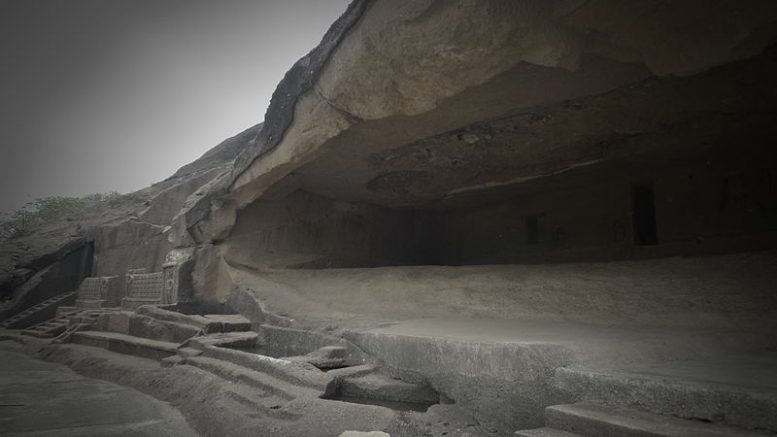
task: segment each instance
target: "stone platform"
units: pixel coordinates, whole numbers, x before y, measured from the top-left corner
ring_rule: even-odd
[[[369,329],[347,330],[344,335],[361,349],[400,373],[425,375],[435,388],[456,401],[471,408],[482,421],[528,428],[543,426],[547,406],[590,400],[602,406],[631,407],[637,410],[731,426],[769,430],[777,429],[777,365],[777,355],[757,352],[770,344],[768,339],[734,331],[683,330],[663,328],[612,328],[582,324],[517,320],[431,318],[391,322]]]

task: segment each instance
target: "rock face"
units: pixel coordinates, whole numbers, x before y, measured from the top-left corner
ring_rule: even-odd
[[[322,267],[412,264],[466,264],[615,259],[717,253],[775,247],[774,202],[770,187],[775,171],[773,143],[777,88],[774,49],[777,7],[771,2],[666,3],[646,0],[633,7],[614,1],[489,1],[481,4],[427,0],[400,5],[378,0],[353,2],[316,49],[297,63],[279,85],[263,126],[236,160],[235,166],[190,197],[174,222],[170,240],[175,247],[200,247],[208,260],[195,269],[195,287],[201,296],[221,299],[227,291],[214,289],[213,278],[224,277],[228,262],[255,267]]]
[[[55,224],[21,243],[25,255],[3,267],[4,288],[15,288],[63,255],[63,248],[90,244],[95,258],[81,274],[116,275],[136,266],[158,271],[171,250],[194,255],[193,284],[202,298],[221,300],[230,287],[228,263],[254,267],[355,267],[418,264],[469,264],[620,259],[674,255],[708,254],[775,247],[775,153],[772,148],[777,89],[774,44],[777,7],[770,1],[669,4],[646,0],[630,6],[616,1],[443,1],[426,0],[399,5],[383,0],[356,0],[310,53],[294,65],[278,87],[264,122],[231,138],[161,183],[127,196],[85,222]]]
[[[63,256],[72,247],[89,247],[95,258],[80,274],[115,275],[137,266],[157,271],[170,252],[195,254],[194,285],[201,297],[224,297],[228,262],[255,267],[318,267],[411,264],[476,264],[549,260],[609,259],[724,252],[775,247],[774,152],[772,147],[777,90],[774,43],[777,8],[772,1],[667,4],[648,0],[630,6],[616,1],[447,1],[426,0],[399,5],[383,0],[356,0],[309,55],[297,62],[279,85],[263,122],[228,140],[166,180],[121,199],[86,221],[54,224],[17,244],[25,246],[23,259],[7,245],[3,287],[16,287]]]
[[[239,208],[256,199],[288,173],[296,173],[300,166],[322,156],[350,157],[348,152],[358,148],[361,154],[403,146],[441,133],[547,103],[603,93],[654,76],[689,76],[722,64],[758,54],[770,43],[768,26],[775,18],[774,6],[767,2],[745,6],[726,1],[711,9],[688,4],[678,8],[655,2],[643,2],[639,8],[631,8],[611,2],[574,2],[492,1],[480,6],[464,2],[417,2],[401,7],[379,1],[354,3],[341,20],[351,23],[354,14],[363,14],[352,28],[336,25],[323,45],[313,52],[332,51],[322,67],[320,56],[301,61],[279,87],[285,97],[302,64],[310,64],[307,75],[317,77],[313,88],[291,87],[298,92],[293,120],[280,139],[269,127],[257,139],[257,145],[238,162],[251,164],[235,170],[228,194],[219,196],[219,202],[233,203]],[[408,178],[406,173],[376,179],[373,185],[380,187],[381,181]],[[279,114],[278,106],[269,108],[268,117]],[[288,111],[287,97],[278,105]],[[332,37],[331,33],[345,30],[348,34]],[[342,41],[332,50],[331,40]]]
[[[264,120],[213,149],[163,182],[122,198],[73,231],[73,223],[58,223],[6,249],[5,287],[14,289],[13,311],[50,294],[62,271],[70,272],[64,287],[86,275],[120,275],[134,267],[158,272],[165,261],[179,264],[176,279],[203,309],[234,306],[256,326],[279,325],[296,335],[304,328],[342,335],[407,378],[427,374],[436,390],[472,410],[478,421],[510,434],[512,425],[540,425],[542,407],[573,399],[548,383],[555,368],[576,363],[612,364],[616,357],[634,365],[644,351],[629,348],[633,339],[649,349],[645,356],[683,359],[714,354],[718,348],[740,352],[774,347],[776,299],[772,289],[777,226],[777,5],[774,1],[547,0],[424,0],[409,2],[354,0],[315,49],[295,64],[278,86]],[[522,325],[541,338],[566,323],[599,327],[590,331],[573,328],[544,346],[514,335]],[[665,336],[661,329],[738,331],[724,337]],[[427,317],[468,320],[425,325],[406,320]],[[609,344],[603,327],[632,332]],[[480,337],[468,323],[494,325]],[[644,337],[642,329],[652,324],[662,328]]]
[[[13,314],[57,294],[75,290],[84,277],[122,275],[130,268],[144,268],[148,271],[159,271],[172,249],[168,239],[171,222],[190,194],[215,177],[230,170],[236,155],[256,133],[261,125],[257,125],[213,148],[199,159],[181,168],[171,177],[148,188],[97,205],[83,217],[52,222],[33,234],[14,240],[4,241],[0,259],[4,272],[0,276],[0,286],[7,288],[12,299],[4,304],[0,317]]]

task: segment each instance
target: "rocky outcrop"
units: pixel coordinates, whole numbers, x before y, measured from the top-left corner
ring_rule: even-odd
[[[250,260],[251,267],[328,266],[373,264],[514,262],[538,255],[535,249],[509,255],[524,230],[505,224],[514,206],[477,215],[428,213],[430,209],[448,210],[478,207],[529,192],[538,182],[569,175],[563,185],[576,184],[582,171],[608,173],[627,185],[629,175],[646,176],[634,162],[694,161],[678,173],[702,171],[695,163],[732,161],[724,152],[730,143],[754,143],[752,164],[770,159],[760,146],[777,135],[767,127],[775,112],[774,51],[765,49],[777,41],[777,8],[772,2],[686,2],[676,5],[646,0],[632,7],[616,1],[518,1],[496,0],[480,3],[430,0],[399,5],[384,0],[355,0],[325,36],[321,44],[293,66],[277,88],[263,125],[240,136],[244,146],[233,168],[216,176],[190,197],[173,221],[169,239],[174,248],[197,248],[203,257],[195,269],[195,287],[200,295],[223,298],[229,287],[224,263]],[[551,224],[552,249],[565,259],[591,255],[601,240],[624,245],[629,241],[626,213],[587,219],[596,238],[568,236],[567,228],[577,226],[564,220]],[[420,210],[398,220],[403,228],[366,229],[383,221],[366,220],[363,205]],[[294,211],[295,199],[307,196],[324,206],[319,218],[290,215],[268,224],[276,209]],[[397,232],[426,239],[403,249],[417,260],[381,251]],[[500,231],[444,247],[485,216]],[[628,209],[629,193],[612,191],[601,197],[617,199],[609,203]],[[671,236],[689,248],[692,241],[700,239],[690,231]],[[599,258],[618,257],[632,253],[620,245]],[[539,209],[537,224],[549,202],[538,201],[524,208]],[[736,230],[718,231],[714,224],[702,233],[734,235]],[[483,256],[475,253],[484,246],[498,248]],[[737,220],[762,223],[764,218],[726,219],[722,222]],[[680,253],[675,249],[661,250],[650,256]],[[295,236],[308,235],[306,242],[294,246]],[[742,169],[715,169],[724,174]],[[442,258],[434,252],[453,254]]]
[[[229,139],[164,181],[121,198],[86,218],[53,224],[21,242],[29,247],[23,259],[7,263],[4,284],[27,279],[53,262],[51,256],[71,244],[94,244],[94,274],[117,274],[133,266],[157,270],[172,248],[195,263],[194,281],[200,293],[227,293],[226,262],[264,266],[326,266],[366,264],[403,264],[411,253],[420,262],[483,262],[483,257],[434,258],[439,242],[469,223],[475,216],[430,214],[429,208],[467,208],[521,193],[534,182],[584,169],[614,171],[630,159],[662,159],[669,154],[696,153],[716,138],[739,136],[734,141],[749,141],[744,132],[759,132],[758,141],[768,141],[774,133],[766,128],[774,112],[774,51],[763,51],[777,40],[777,9],[773,2],[720,0],[713,4],[690,1],[674,5],[648,0],[630,6],[613,0],[585,1],[492,0],[484,2],[426,0],[399,5],[383,0],[355,0],[329,30],[319,45],[292,67],[277,88],[263,122]],[[275,217],[297,231],[310,233],[311,247],[301,248],[268,211],[291,210],[299,198],[309,198],[347,226],[321,224],[315,217]],[[365,219],[371,215],[396,218],[384,222],[429,240],[403,246],[370,226],[385,221]],[[559,224],[552,237],[563,243],[567,232]],[[259,216],[254,229],[237,222]],[[409,216],[396,207],[420,209]],[[607,227],[623,228],[620,217]],[[274,239],[272,244],[256,244],[263,238]],[[765,159],[758,151],[752,161]]]
[[[71,238],[65,240],[61,245],[51,252],[45,252],[40,256],[30,259],[23,264],[17,264],[13,274],[2,285],[8,287],[10,298],[0,310],[0,319],[4,319],[12,315],[58,295],[75,290],[85,276],[90,275],[93,252],[93,245],[89,244],[84,238]]]
[[[156,272],[165,261],[164,284],[177,285],[178,311],[233,308],[248,318],[266,341],[264,353],[302,346],[300,363],[336,366],[335,358],[306,347],[340,335],[336,351],[352,345],[380,360],[393,376],[430,384],[444,405],[454,400],[495,433],[511,433],[519,427],[540,425],[545,406],[572,401],[580,387],[560,390],[552,384],[555,370],[584,364],[596,369],[634,366],[648,359],[676,361],[774,350],[774,264],[777,241],[777,151],[777,3],[770,1],[548,0],[424,0],[409,2],[354,0],[316,48],[295,64],[278,86],[264,120],[213,149],[166,180],[120,199],[88,219],[56,224],[20,243],[31,249],[23,258],[16,249],[6,274],[25,282],[13,291],[17,308],[51,293],[54,278],[73,280],[90,268],[95,275],[117,275],[137,266]],[[233,357],[245,364],[257,356],[227,349],[199,361],[190,350],[167,364],[184,363],[215,369],[209,358]],[[181,340],[192,330],[161,332],[143,316],[135,331]],[[125,336],[79,333],[85,344],[135,342]],[[363,393],[387,381],[369,378],[348,382],[351,392]],[[724,421],[718,406],[690,417]],[[172,354],[176,345],[158,345],[150,353]],[[654,404],[662,403],[668,392],[659,384]],[[235,340],[256,342],[256,333]],[[737,425],[755,425],[749,417]],[[669,257],[706,255],[685,260]],[[395,382],[391,391],[408,388]]]
[[[777,11],[772,3],[716,2],[715,7],[691,1],[678,6],[648,0],[633,8],[614,1],[492,1],[480,3],[427,1],[397,6],[385,1],[356,1],[333,27],[318,48],[295,65],[278,88],[265,125],[233,171],[188,206],[173,237],[176,246],[224,239],[234,222],[236,211],[279,185],[305,186],[307,172],[328,176],[342,171],[371,153],[390,155],[390,150],[513,112],[610,91],[651,77],[692,76],[716,66],[757,55],[776,38],[772,30]],[[380,192],[382,185],[425,184],[429,180],[412,170],[382,172],[378,169],[366,169],[356,189],[367,183]],[[534,177],[539,173],[515,170],[509,179],[494,173],[494,180],[483,177],[447,190],[464,190]],[[564,162],[561,169],[588,163],[587,157],[575,162]],[[518,161],[531,155],[518,155],[509,159]]]
[[[230,229],[234,221],[234,206],[223,203],[228,202],[225,197],[235,179],[247,169],[258,157],[275,148],[282,139],[293,120],[299,96],[309,91],[317,79],[332,53],[351,28],[355,25],[373,0],[356,0],[351,3],[346,11],[330,28],[318,46],[292,66],[274,92],[264,120],[255,135],[242,137],[245,142],[230,172],[221,175],[196,193],[187,201],[176,220],[175,227],[176,231],[171,236],[171,240],[175,246],[186,246],[220,237],[224,231]]]
[[[248,138],[252,138],[261,125],[257,125],[234,137],[226,140],[204,154],[201,158],[181,168],[169,178],[142,190],[95,204],[78,215],[51,222],[31,234],[2,242],[0,283],[10,300],[4,302],[0,319],[22,310],[56,294],[75,290],[82,278],[91,275],[101,276],[122,275],[130,268],[145,268],[149,271],[160,271],[171,249],[168,239],[170,224],[190,194],[219,175],[229,171],[237,154],[243,149]]]

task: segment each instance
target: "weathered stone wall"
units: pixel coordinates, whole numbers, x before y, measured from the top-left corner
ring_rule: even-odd
[[[178,247],[224,239],[234,222],[234,212],[261,197],[278,181],[318,158],[349,155],[349,147],[376,150],[390,149],[517,110],[608,92],[650,77],[689,76],[726,63],[755,56],[776,39],[770,29],[777,17],[774,3],[719,1],[710,6],[695,2],[672,5],[648,0],[633,8],[618,2],[553,2],[529,0],[494,0],[476,4],[464,1],[419,1],[398,6],[390,1],[356,1],[311,54],[296,64],[280,85],[266,118],[270,120],[239,160],[234,172],[192,201],[180,216],[173,235]],[[323,167],[319,174],[343,170]],[[498,171],[493,178],[503,179]]]
[[[192,175],[160,193],[151,200],[147,209],[140,214],[140,218],[145,221],[153,224],[166,226],[170,224],[175,216],[180,210],[184,202],[188,196],[213,178],[224,169],[219,168],[201,171],[196,174]]]
[[[669,162],[620,162],[605,166],[587,168],[528,184],[517,194],[506,194],[507,199],[489,207],[438,214],[435,239],[439,244],[436,258],[439,263],[452,265],[521,262],[604,260],[664,256],[712,254],[777,247],[777,157],[770,146],[763,144],[721,150],[707,149],[707,153],[691,158],[677,157]],[[636,183],[653,186],[658,245],[640,245],[635,243],[632,186]],[[533,239],[528,229],[531,216],[536,217],[538,234]]]
[[[83,279],[91,274],[93,250],[92,244],[82,241],[60,254],[60,259],[55,259],[52,263],[40,269],[29,279],[15,290],[13,305],[4,312],[0,314],[0,318],[6,317],[60,294],[76,290]]]
[[[751,139],[739,137],[743,145],[737,148],[728,143],[705,147],[690,154],[644,155],[638,160],[623,160],[582,168],[512,187],[474,193],[471,202],[482,202],[479,206],[464,208],[392,208],[333,200],[299,191],[281,200],[257,201],[241,211],[231,235],[220,245],[229,263],[254,267],[300,267],[313,268],[435,264],[451,265],[627,259],[666,256],[716,254],[777,247],[777,157],[765,138]],[[658,245],[638,245],[634,235],[634,183],[653,187]],[[528,230],[530,220],[536,220],[536,236]]]
[[[235,227],[223,247],[227,260],[232,263],[257,267],[311,267],[315,268],[353,266],[395,265],[415,262],[414,226],[416,221],[413,210],[392,209],[370,205],[336,201],[298,191],[284,199],[275,201],[257,201],[239,212]]]
[[[94,276],[105,276],[124,275],[129,268],[144,268],[149,272],[155,272],[160,271],[166,255],[172,249],[167,240],[167,235],[161,226],[135,220],[130,220],[120,224],[100,227],[93,232],[93,236],[95,248],[94,271]]]

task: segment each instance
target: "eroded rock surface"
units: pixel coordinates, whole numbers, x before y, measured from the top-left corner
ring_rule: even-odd
[[[258,129],[257,125],[213,148],[199,159],[181,168],[169,178],[142,190],[99,203],[77,215],[48,223],[31,234],[3,241],[0,256],[0,287],[6,287],[11,299],[5,303],[1,314],[11,314],[60,293],[75,290],[82,279],[87,276],[123,275],[129,268],[145,268],[149,271],[159,271],[171,249],[168,239],[171,222],[190,194],[215,177],[230,170],[235,157]]]
[[[268,116],[289,112],[289,94],[297,93],[293,118],[279,139],[277,123],[262,130],[252,150],[242,156],[233,175],[200,200],[215,207],[199,206],[187,214],[184,228],[194,232],[195,241],[222,239],[234,222],[234,210],[256,199],[289,174],[291,190],[300,186],[299,168],[306,164],[330,178],[334,172],[370,173],[371,186],[379,192],[382,186],[417,184],[423,186],[432,181],[423,170],[360,170],[365,161],[352,156],[355,149],[363,157],[370,151],[392,149],[466,126],[537,106],[607,92],[650,77],[692,76],[719,65],[757,55],[775,39],[769,27],[777,17],[777,11],[770,2],[747,3],[721,2],[712,8],[689,2],[677,7],[647,0],[634,9],[615,2],[580,2],[492,1],[480,6],[465,2],[414,2],[398,8],[388,2],[355,2],[312,55],[299,63],[279,87],[276,106],[271,106]],[[446,187],[450,191],[530,178],[553,172],[512,169],[510,179],[484,164],[482,172],[494,175],[464,182],[468,187]],[[590,163],[590,158],[565,156],[560,163],[552,154],[545,159],[558,169]],[[501,159],[519,162],[533,155],[526,153]],[[524,130],[553,142],[552,137],[529,128]],[[300,76],[313,79],[312,85],[297,85]],[[549,146],[538,145],[537,152],[546,155]],[[453,151],[450,162],[461,161]],[[184,243],[188,237],[178,235],[178,243]],[[307,64],[307,75],[297,72]],[[547,117],[543,110],[533,118]]]
[[[212,392],[224,410],[214,423],[199,418],[198,428],[216,436],[221,426],[238,426],[238,436],[265,427],[270,435],[298,435],[319,427],[334,435],[348,429],[380,429],[395,435],[512,435],[518,427],[541,427],[546,406],[580,401],[611,402],[726,425],[776,430],[765,414],[725,414],[730,405],[749,405],[759,411],[777,411],[772,358],[761,352],[774,349],[774,250],[777,245],[777,154],[777,2],[562,0],[419,1],[355,0],[313,51],[296,63],[278,86],[263,122],[228,140],[163,182],[122,198],[86,219],[53,224],[3,251],[5,284],[14,284],[16,309],[53,292],[55,281],[75,281],[87,273],[119,275],[136,266],[157,272],[164,261],[178,263],[187,301],[166,309],[115,314],[92,331],[75,332],[76,342],[117,352],[138,351],[167,365],[139,376],[109,352],[95,365],[88,350],[69,345],[40,349],[41,354],[181,402],[188,411],[203,412]],[[341,394],[408,393],[419,388],[439,402],[425,411],[402,411],[354,402],[338,408],[331,395]],[[201,326],[177,326],[208,318],[206,310],[241,312],[239,332],[206,333]],[[150,320],[175,309],[174,319]],[[243,383],[260,387],[261,396],[243,388]],[[695,376],[676,361],[701,370]]]

